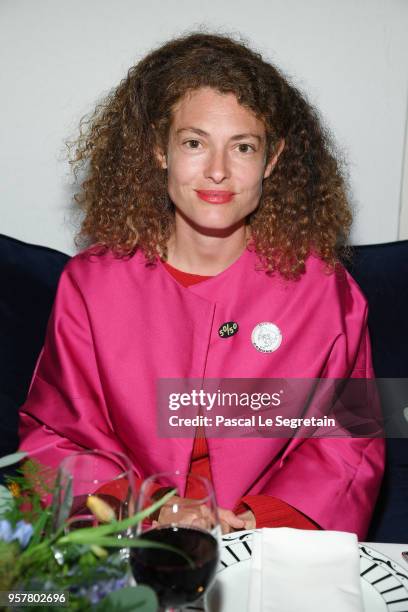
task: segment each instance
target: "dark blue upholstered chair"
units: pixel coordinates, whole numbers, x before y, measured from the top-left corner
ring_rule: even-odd
[[[36,361],[43,343],[47,323],[61,271],[69,256],[49,248],[28,244],[0,234],[0,456],[13,452],[18,444],[17,434],[18,408],[24,402]]]
[[[387,459],[385,475],[367,541],[392,542],[408,542],[408,424],[406,419],[408,415],[408,240],[391,243],[356,247],[352,263],[348,268],[362,289],[369,303],[369,325],[372,345],[374,366],[379,385],[379,389],[388,432],[387,443]],[[405,437],[389,437],[394,435],[404,435]]]
[[[41,349],[47,322],[60,273],[69,256],[51,249],[32,245],[0,235],[0,456],[14,450],[17,446],[17,409],[24,401],[37,357]],[[347,265],[367,297],[370,306],[369,323],[372,341],[374,365],[378,378],[400,378],[397,397],[392,399],[392,393],[384,393],[386,402],[394,402],[393,409],[403,416],[403,409],[408,403],[408,241],[387,244],[356,247],[352,264]],[[387,470],[369,536],[370,541],[408,542],[408,439],[387,439]]]

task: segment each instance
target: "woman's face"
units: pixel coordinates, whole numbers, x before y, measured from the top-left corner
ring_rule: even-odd
[[[279,154],[266,162],[266,138],[264,125],[252,112],[239,104],[234,94],[222,94],[212,88],[201,88],[185,95],[174,108],[168,143],[167,155],[159,154],[162,167],[167,169],[169,195],[176,208],[176,220],[179,215],[193,227],[206,233],[234,228],[244,225],[246,217],[257,208],[261,196],[263,179],[269,176]]]

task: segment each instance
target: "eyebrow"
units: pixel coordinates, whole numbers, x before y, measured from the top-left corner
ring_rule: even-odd
[[[243,133],[232,136],[230,140],[236,141],[248,138],[253,138],[257,140],[262,143],[262,138],[260,135],[252,133]],[[201,136],[209,136],[209,134],[203,130],[199,128],[193,127],[186,127],[184,128],[179,128],[176,132],[176,135],[184,131],[189,131],[197,134]]]

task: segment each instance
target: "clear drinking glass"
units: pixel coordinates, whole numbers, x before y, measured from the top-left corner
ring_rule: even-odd
[[[58,530],[67,519],[70,526],[74,528],[95,526],[115,519],[120,520],[134,514],[135,500],[134,477],[129,459],[124,455],[120,453],[96,450],[75,453],[63,459],[59,466],[57,477],[57,489],[53,501],[54,528]]]
[[[135,511],[135,499],[134,476],[129,459],[121,453],[95,450],[75,453],[67,457],[60,463],[57,475],[56,488],[52,506],[54,530],[59,530],[63,525],[66,532],[83,527],[92,527],[133,516]],[[130,584],[131,577],[129,569],[129,548],[120,546],[116,546],[105,548],[106,557],[98,567],[92,565],[87,568],[82,567],[77,561],[70,567],[69,572],[73,586],[69,589],[75,594],[85,598],[92,604],[96,604],[107,594]],[[70,559],[65,557],[65,550],[56,548],[54,554],[58,563],[69,565]],[[113,534],[119,541],[130,534],[126,531]]]
[[[179,472],[155,474],[144,481],[138,495],[137,512],[154,504],[168,490],[175,489],[175,495],[151,517],[138,524],[136,532],[140,539],[171,546],[184,554],[182,555],[165,548],[132,548],[130,552],[130,562],[133,575],[137,583],[148,585],[156,592],[161,607],[168,611],[178,609],[197,600],[206,592],[214,577],[219,557],[220,526],[213,487],[207,479],[196,475]],[[194,489],[195,499],[185,499],[184,495],[187,478]]]

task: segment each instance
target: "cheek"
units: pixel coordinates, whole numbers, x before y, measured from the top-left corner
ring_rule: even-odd
[[[256,165],[256,167],[248,167],[240,169],[239,178],[242,190],[249,193],[258,194],[262,193],[263,177],[263,167],[261,168]]]
[[[192,184],[199,171],[199,164],[198,160],[193,160],[175,156],[169,162],[167,171],[168,183],[169,187],[176,190]]]

